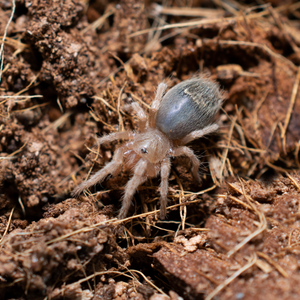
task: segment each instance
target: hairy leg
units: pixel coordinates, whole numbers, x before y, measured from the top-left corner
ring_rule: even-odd
[[[144,175],[147,167],[147,163],[144,159],[140,159],[136,165],[134,171],[134,175],[126,185],[125,190],[125,194],[122,200],[123,201],[121,209],[119,213],[118,218],[121,219],[125,218],[129,210],[132,200],[133,197],[139,185],[146,181],[147,177]]]
[[[160,186],[161,190],[160,205],[160,219],[165,219],[166,213],[167,201],[168,201],[167,197],[168,191],[168,180],[169,178],[171,165],[170,160],[169,158],[165,158],[161,164],[161,184]]]
[[[158,85],[155,98],[153,102],[152,103],[151,108],[149,112],[149,126],[151,127],[155,127],[155,117],[156,113],[159,108],[160,103],[164,93],[167,88],[168,87],[166,83],[163,82]]]
[[[118,132],[112,133],[110,134],[97,139],[97,140],[99,144],[100,145],[105,143],[110,142],[121,139],[129,139],[133,138],[133,133],[132,133],[128,131],[121,131],[123,132]]]
[[[216,124],[212,124],[200,130],[197,130],[192,132],[185,137],[181,140],[182,144],[184,145],[194,140],[204,136],[213,132],[217,130],[218,130],[219,126]]]
[[[73,190],[72,194],[73,198],[77,196],[86,189],[96,184],[101,181],[108,175],[112,173],[115,175],[121,170],[121,166],[123,161],[123,157],[124,153],[128,148],[124,146],[116,150],[115,154],[111,162],[110,162],[104,167],[93,175],[90,179],[82,183]]]
[[[131,111],[133,110],[136,114],[139,120],[139,127],[140,131],[144,131],[146,124],[147,120],[147,116],[145,112],[137,102],[134,102],[130,104],[124,106],[124,109],[127,111]]]
[[[183,146],[181,147],[175,148],[172,153],[172,156],[178,156],[185,155],[189,157],[192,163],[192,172],[193,176],[197,182],[201,183],[201,178],[200,178],[198,170],[200,165],[200,161],[199,160],[193,151],[189,148],[185,146]]]

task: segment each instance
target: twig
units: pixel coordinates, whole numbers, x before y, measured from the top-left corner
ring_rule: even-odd
[[[113,218],[113,219],[108,220],[95,224],[91,225],[91,226],[79,229],[64,235],[56,238],[52,240],[46,242],[46,245],[49,245],[54,243],[65,239],[77,234],[81,233],[88,232],[98,227],[108,225],[106,224],[112,223],[117,220],[118,220],[117,218]]]
[[[180,209],[180,214],[182,230],[186,229],[185,228],[185,223],[187,214],[187,210],[186,206],[181,206]],[[182,185],[180,179],[176,173],[174,172],[175,177],[180,189],[179,196],[179,201],[180,205],[182,203],[182,199],[184,196],[184,190]],[[175,237],[177,235],[176,233]]]
[[[8,37],[6,37],[5,44],[6,44],[10,46],[15,48],[21,52],[25,49],[28,48],[30,48],[29,45],[23,43],[12,38]],[[0,36],[0,42],[3,42],[3,36]]]
[[[6,228],[1,239],[0,240],[0,244],[1,246],[2,242],[8,231],[10,226],[12,217],[15,207],[13,207],[10,214],[7,224]]]
[[[266,99],[269,93],[269,91],[266,91],[265,93],[256,106],[253,112],[253,120],[254,120],[253,122],[255,126],[256,129],[259,129],[257,128],[258,126],[258,112],[262,105]]]
[[[283,277],[288,278],[289,276],[287,272],[277,263],[266,254],[262,252],[256,252],[258,256],[262,257],[263,258],[271,265],[277,269],[277,270]]]
[[[236,16],[239,14],[239,11],[233,7],[233,5],[228,4],[230,3],[225,3],[228,1],[218,0],[213,0],[213,2],[214,2],[216,6],[217,5],[221,7],[225,10],[231,13]]]
[[[286,173],[288,171],[293,171],[296,169],[285,169],[281,167],[275,165],[270,162],[269,159],[266,159],[265,162],[266,165],[275,170],[278,172]]]
[[[253,211],[252,207],[248,205],[242,201],[237,198],[233,196],[229,195],[229,198],[239,204],[243,206],[252,211]]]
[[[20,148],[7,156],[6,157],[0,158],[0,162],[1,160],[2,159],[7,159],[9,157],[14,157],[17,153],[21,152],[26,145],[27,145],[27,140]]]
[[[53,128],[54,130],[54,128],[58,128],[66,122],[69,117],[74,113],[70,111],[65,113],[52,123],[49,124],[43,131],[43,133],[46,133],[49,129]]]
[[[245,245],[253,239],[253,238],[257,236],[261,233],[267,228],[267,224],[266,219],[263,213],[258,210],[255,206],[250,200],[248,196],[246,194],[244,186],[241,180],[240,181],[243,190],[243,194],[248,203],[251,207],[253,211],[255,211],[258,217],[260,222],[257,231],[256,229],[253,233],[248,236],[241,242],[231,250],[228,252],[227,256],[229,257],[231,256],[238,251]]]
[[[4,45],[7,34],[8,28],[13,18],[15,11],[16,7],[15,0],[12,0],[12,8],[11,15],[5,28],[4,34],[2,39],[2,43],[0,49],[0,62],[1,60],[0,69],[0,84],[1,82],[2,77],[2,73],[4,62]]]
[[[286,176],[291,180],[294,185],[298,190],[300,193],[300,187],[296,180],[292,177],[289,173],[285,172]]]
[[[151,109],[151,106],[146,103],[141,99],[132,93],[130,94],[132,98],[136,99],[138,101],[144,106],[148,109]]]
[[[111,105],[104,99],[101,97],[97,96],[93,96],[92,98],[98,100],[99,100],[105,105],[112,110],[116,112],[117,112],[117,109],[115,108]]]
[[[291,116],[295,102],[298,90],[300,78],[300,66],[298,69],[297,75],[293,88],[291,97],[289,106],[287,112],[285,121],[282,132],[281,133],[281,138],[283,139],[285,136],[286,132]]]
[[[110,16],[115,13],[116,10],[115,7],[110,7],[106,13],[97,19],[97,20],[90,24],[81,31],[81,34],[84,34],[91,29],[93,30],[100,29],[104,23],[106,19]]]
[[[89,170],[89,171],[86,177],[86,181],[88,179],[94,167],[95,163],[97,160],[100,154],[100,144],[98,140],[97,136],[95,136],[95,140],[97,141],[97,151],[96,153],[93,151],[96,155],[93,161],[93,163]]]
[[[154,15],[165,14],[165,15],[180,16],[200,17],[209,18],[215,18],[220,17],[224,15],[224,11],[219,9],[211,9],[200,7],[202,8],[192,7],[172,7],[162,6],[158,4],[154,3],[151,6],[152,10],[151,11]]]
[[[270,55],[270,56],[281,60],[291,67],[294,70],[296,70],[296,67],[293,62],[288,59],[285,57],[271,50],[267,45],[253,42],[242,41],[228,40],[216,40],[208,39],[204,39],[202,40],[203,44],[212,43],[219,45],[236,45],[252,47],[261,49]]]
[[[234,129],[237,118],[236,116],[235,116],[232,121],[232,122],[229,133],[228,138],[228,143],[223,156],[223,160],[220,172],[221,176],[223,176],[223,174],[225,166],[226,159],[228,154],[229,148],[230,145],[233,132],[233,128]]]
[[[141,272],[137,270],[131,269],[127,269],[129,270],[124,272],[116,271],[109,271],[97,272],[89,276],[71,284],[69,286],[80,284],[85,282],[97,276],[101,276],[107,274],[117,274],[123,276],[129,277],[129,278],[137,280],[136,277],[131,275],[132,276],[127,275],[126,272],[132,273],[136,273],[141,275],[147,283],[151,285],[154,288],[160,293],[167,296],[162,290],[155,285]],[[65,289],[67,288],[66,286]]]
[[[18,199],[18,203],[19,203],[23,213],[23,216],[26,216],[26,212],[25,207],[22,200],[21,196],[19,196]]]
[[[21,112],[22,112],[35,109],[41,107],[46,106],[50,104],[50,102],[45,102],[47,103],[38,104],[34,106],[30,107],[24,109],[11,111],[12,113]]]
[[[214,297],[222,290],[227,286],[235,279],[244,272],[250,268],[256,263],[257,257],[255,253],[251,256],[251,257],[249,262],[243,267],[237,271],[231,276],[227,279],[214,290],[204,299],[206,300],[210,300]]]
[[[22,99],[28,100],[27,99],[39,98],[43,98],[43,95],[29,95],[21,96],[16,94],[14,95],[2,95],[1,94],[0,99],[9,99],[13,98]],[[0,103],[1,105],[3,102]]]
[[[222,22],[224,25],[227,21],[229,23],[234,21],[239,22],[237,21],[242,21],[244,20],[244,16],[238,16],[240,17],[219,18],[214,19],[196,20],[180,23],[170,24],[155,28],[151,28],[142,30],[131,34],[128,37],[130,38],[148,33],[149,32],[159,30],[165,30],[175,28],[182,28],[186,27],[195,28],[199,27],[206,25],[211,25]],[[266,11],[262,11],[264,12],[248,15],[247,18],[252,19],[261,17],[264,15],[270,13]]]
[[[210,25],[212,25],[218,23],[222,23],[223,25],[226,23],[244,21],[246,17],[246,19],[257,19],[265,16],[270,14],[269,10],[265,10],[258,13],[250,14],[245,16],[245,15],[226,18],[220,18],[200,20],[192,20],[194,21],[180,23],[170,24],[155,28],[150,28],[146,29],[133,33],[128,36],[130,38],[144,34],[145,34],[152,31],[161,30],[165,30],[175,28],[182,28],[189,27],[190,29],[195,28],[201,28],[201,26]],[[299,2],[296,3],[292,5],[285,5],[275,8],[275,11],[279,12],[290,9],[297,9],[299,5]]]
[[[120,111],[120,104],[122,95],[127,83],[127,82],[126,80],[123,86],[120,91],[117,103],[117,111],[119,119],[119,131],[123,131],[124,130],[124,126],[122,117]]]
[[[79,258],[77,252],[74,253],[78,263],[80,266],[80,268],[85,278],[87,277],[87,275],[86,271]],[[92,289],[91,285],[89,281],[87,281],[87,284],[90,290],[91,292],[92,290]]]

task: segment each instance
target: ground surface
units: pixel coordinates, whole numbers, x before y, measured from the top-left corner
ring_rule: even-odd
[[[0,5],[0,34],[5,46],[0,51],[2,64],[0,96],[0,299],[7,299],[230,299],[300,299],[300,178],[299,171],[300,125],[300,92],[297,93],[300,76],[300,3],[292,1],[223,1],[167,1],[157,3],[128,0],[113,3],[109,1],[51,0],[1,0]],[[97,146],[96,137],[126,129],[136,129],[136,118],[122,110],[125,103],[136,100],[146,109],[152,102],[157,84],[166,78],[171,86],[200,73],[204,72],[221,84],[226,100],[218,117],[221,130],[209,138],[193,142],[190,147],[203,158],[202,185],[195,184],[191,175],[189,160],[185,157],[173,159],[170,179],[168,219],[162,221],[158,219],[159,179],[150,180],[140,187],[127,219],[116,219],[124,187],[131,174],[123,170],[119,176],[106,180],[77,199],[71,197],[72,189],[111,159],[119,143]]]

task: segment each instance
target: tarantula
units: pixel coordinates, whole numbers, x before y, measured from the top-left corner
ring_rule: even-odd
[[[212,122],[223,101],[222,95],[217,84],[205,78],[195,78],[181,82],[172,88],[165,94],[167,83],[159,83],[155,98],[150,108],[148,119],[144,110],[135,101],[128,107],[135,112],[138,118],[139,132],[125,131],[109,134],[98,139],[99,144],[110,142],[121,139],[129,140],[116,150],[112,160],[103,168],[97,172],[89,179],[75,188],[72,194],[76,196],[89,187],[101,181],[109,174],[115,177],[121,170],[123,162],[128,169],[133,169],[133,176],[126,185],[121,209],[118,216],[120,218],[126,217],[137,188],[149,178],[155,177],[160,173],[161,178],[160,191],[160,218],[164,219],[166,214],[168,187],[168,181],[171,165],[170,158],[183,155],[189,157],[192,163],[191,169],[193,176],[197,181],[201,181],[198,171],[200,161],[191,149],[185,145],[190,142],[218,130],[218,125]]]

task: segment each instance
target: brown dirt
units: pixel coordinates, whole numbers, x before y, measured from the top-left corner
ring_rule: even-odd
[[[299,172],[300,124],[300,93],[298,89],[300,78],[300,5],[294,1],[265,1],[274,6],[262,5],[262,1],[193,1],[193,13],[198,12],[199,16],[189,16],[188,1],[172,1],[160,11],[155,2],[126,0],[118,2],[99,0],[89,2],[77,0],[53,1],[4,0],[0,4],[0,37],[6,35],[0,97],[0,299],[173,299],[300,299],[300,176]],[[158,217],[159,179],[150,180],[138,189],[128,219],[116,220],[124,187],[131,174],[125,170],[118,177],[110,178],[77,199],[70,198],[72,189],[111,159],[118,143],[97,147],[96,137],[121,130],[136,128],[136,118],[122,111],[123,104],[138,100],[144,108],[151,104],[158,83],[167,78],[171,86],[200,72],[207,73],[223,87],[226,100],[218,117],[221,130],[210,138],[192,142],[191,148],[203,156],[202,186],[192,181],[189,159],[182,157],[173,160],[170,179],[168,220],[160,221]],[[15,3],[12,22],[5,33]]]

